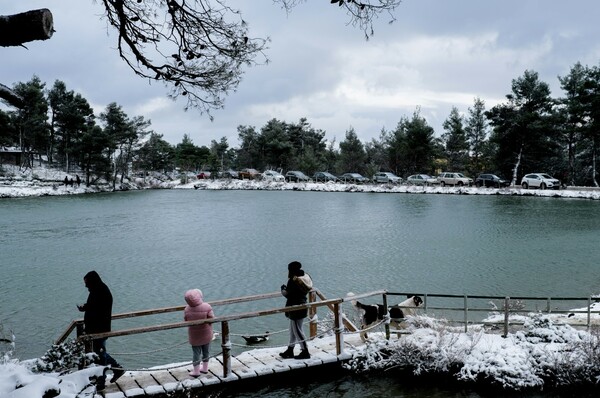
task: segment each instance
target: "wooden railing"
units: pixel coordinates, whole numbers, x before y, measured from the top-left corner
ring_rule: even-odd
[[[304,309],[308,309],[310,322],[310,338],[316,338],[317,322],[314,316],[318,307],[326,307],[334,313],[334,332],[336,339],[336,355],[342,355],[344,343],[343,337],[344,327],[354,332],[358,329],[343,315],[341,305],[351,298],[342,298],[328,299],[317,289],[313,289],[309,294],[309,300],[308,304],[276,308],[222,316],[202,320],[186,321],[138,327],[88,335],[83,333],[83,320],[79,319],[72,322],[57,340],[56,345],[64,342],[75,329],[77,333],[77,339],[84,342],[87,352],[91,351],[92,340],[102,338],[123,336],[175,329],[210,323],[221,323],[221,340],[224,377],[229,377],[231,373],[231,348],[229,324],[232,321],[271,315]],[[145,316],[179,311],[183,311],[186,306],[175,306],[148,310],[124,313],[113,315],[112,319],[120,319]],[[270,298],[281,297],[280,291],[274,293],[262,294],[210,302],[211,306],[215,306],[261,300]],[[385,301],[386,290],[379,290],[354,296],[350,299],[356,299],[382,295]]]
[[[145,326],[87,335],[83,333],[83,319],[74,320],[56,341],[56,345],[62,343],[76,330],[77,339],[84,342],[87,351],[91,351],[91,343],[93,339],[123,336],[174,329],[209,323],[221,323],[221,338],[224,378],[231,375],[231,347],[229,325],[231,321],[267,316],[302,309],[309,309],[309,335],[311,339],[317,336],[317,323],[315,315],[318,308],[323,307],[333,312],[333,329],[336,339],[336,355],[343,354],[344,340],[343,333],[345,329],[353,333],[359,329],[342,313],[342,304],[348,301],[380,296],[386,308],[391,297],[416,295],[413,293],[388,292],[381,290],[340,298],[328,299],[316,288],[309,293],[309,300],[307,304],[226,315],[204,320],[178,322]],[[468,331],[469,324],[482,324],[469,318],[475,314],[495,312],[503,315],[502,323],[496,323],[503,327],[503,336],[507,336],[511,325],[518,325],[523,323],[509,319],[511,314],[530,313],[583,313],[587,315],[585,326],[589,329],[592,324],[591,314],[599,314],[600,311],[591,311],[592,297],[519,297],[471,295],[433,294],[417,294],[424,300],[421,310],[427,314],[437,311],[461,313],[461,316],[447,318],[451,323],[464,324],[464,331]],[[185,306],[170,307],[123,313],[113,315],[112,319],[123,319],[183,311]],[[282,297],[280,292],[269,293],[209,302],[212,307]],[[566,301],[587,302],[587,310],[581,311],[552,308],[555,303]],[[491,308],[488,301],[487,307],[476,306],[473,302],[483,300],[498,300],[502,308]],[[432,305],[434,299],[461,300],[461,306],[445,304]],[[515,306],[514,302],[544,303],[543,307],[526,308],[525,305]],[[389,324],[384,325],[386,338],[390,337]]]
[[[503,321],[496,325],[502,327],[503,331],[502,335],[506,337],[509,332],[510,326],[523,325],[523,321],[511,320],[511,315],[536,313],[549,314],[586,314],[586,322],[581,325],[589,330],[592,325],[592,314],[600,314],[600,311],[592,311],[593,296],[581,297],[546,297],[524,296],[499,296],[477,295],[429,294],[407,293],[387,292],[386,296],[401,296],[418,295],[422,297],[424,301],[422,309],[426,314],[438,311],[448,312],[461,315],[449,317],[451,323],[464,325],[464,331],[468,331],[469,324],[481,324],[481,321],[471,320],[469,315],[485,313],[497,313],[502,315]],[[585,302],[586,310],[563,309],[553,308],[558,302]],[[432,306],[433,299],[460,300],[462,304],[453,306],[440,304]],[[487,303],[487,307],[476,306],[473,302],[483,300],[497,300],[501,307],[493,308]],[[485,324],[493,324],[491,321]]]

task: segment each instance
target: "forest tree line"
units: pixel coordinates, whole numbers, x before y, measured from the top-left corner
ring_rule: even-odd
[[[168,171],[196,172],[200,170],[216,171],[242,168],[300,170],[311,176],[315,171],[328,171],[337,175],[347,172],[357,172],[369,177],[378,171],[390,171],[400,176],[421,173],[435,174],[441,171],[458,171],[474,177],[481,172],[493,173],[517,183],[522,175],[531,172],[547,172],[569,185],[598,186],[596,163],[600,138],[600,66],[589,67],[576,63],[565,77],[558,77],[564,96],[552,98],[548,84],[540,80],[537,72],[526,70],[522,76],[512,80],[511,89],[504,102],[488,109],[480,98],[474,98],[473,105],[463,113],[454,106],[443,124],[443,131],[438,136],[417,108],[411,116],[402,116],[394,130],[382,128],[377,137],[368,142],[361,142],[354,128],[349,127],[340,143],[325,139],[325,131],[314,128],[304,117],[294,124],[273,118],[260,128],[241,125],[237,128],[239,147],[231,147],[225,137],[212,141],[210,146],[196,146],[188,134],[184,134],[182,141],[174,146],[164,140],[162,135],[151,130],[151,123],[142,116],[129,117],[117,103],[111,103],[96,117],[86,98],[66,88],[65,82],[57,81],[49,88],[35,76],[28,82],[15,84],[12,89],[25,99],[25,106],[18,110],[0,111],[0,145],[19,147],[23,151],[22,167],[32,167],[43,158],[50,164],[68,171],[81,170],[88,186],[101,177],[115,183],[134,172]]]

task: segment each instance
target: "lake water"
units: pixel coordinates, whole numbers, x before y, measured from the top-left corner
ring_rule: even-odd
[[[600,273],[596,272],[600,253],[600,202],[587,200],[525,197],[411,194],[298,192],[294,191],[229,191],[157,190],[104,194],[0,200],[0,274],[0,325],[16,335],[17,357],[24,359],[42,355],[73,319],[81,317],[75,306],[88,298],[82,279],[88,271],[96,269],[114,293],[114,313],[185,304],[182,296],[188,288],[202,288],[207,301],[277,291],[286,278],[289,261],[300,260],[321,291],[329,298],[380,289],[401,292],[527,296],[585,296],[600,293]],[[148,366],[191,360],[184,329],[109,340],[109,349],[126,366]],[[256,333],[283,330],[288,326],[283,315],[232,324],[232,333]],[[214,309],[217,315],[283,306],[283,298]],[[179,313],[151,319],[116,321],[113,329],[182,320]],[[287,334],[272,337],[272,343],[286,344]],[[142,355],[138,354],[172,346],[168,350]]]

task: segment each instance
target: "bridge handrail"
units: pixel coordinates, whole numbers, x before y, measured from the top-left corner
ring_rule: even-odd
[[[162,308],[125,312],[112,315],[111,320],[122,319],[167,313],[183,311],[186,305],[180,305],[178,306],[164,307]],[[281,297],[281,292],[272,292],[274,293],[269,293],[217,300],[209,302],[212,306],[218,306],[227,305],[251,301]],[[59,337],[55,342],[56,345],[63,343],[74,330],[82,325],[84,321],[82,317],[72,321],[64,332]]]
[[[271,315],[293,311],[315,308],[326,306],[334,306],[351,300],[357,298],[363,298],[385,294],[386,290],[379,290],[351,297],[346,297],[310,302],[306,304],[275,308],[269,309],[222,316],[206,319],[190,321],[185,321],[149,326],[137,327],[115,331],[85,335],[79,337],[85,340],[113,337],[144,333],[186,327],[210,323],[217,323]],[[276,293],[281,296],[280,292]]]
[[[316,320],[314,316],[317,307],[327,307],[333,310],[334,316],[334,325],[333,329],[336,341],[336,353],[340,356],[343,352],[344,340],[342,323],[346,323],[341,308],[341,304],[354,298],[348,297],[316,301],[317,297],[325,297],[315,288],[309,293],[309,302],[305,304],[222,316],[206,319],[191,321],[186,321],[125,329],[103,333],[84,335],[80,333],[82,329],[78,326],[78,340],[84,343],[86,352],[90,352],[92,348],[92,341],[95,339],[122,336],[180,328],[210,323],[221,323],[221,328],[223,376],[227,377],[231,376],[231,348],[229,328],[229,321],[271,315],[304,309],[308,309],[310,317],[311,338],[316,337],[313,332],[316,328]],[[229,303],[256,300],[264,298],[280,296],[280,292],[242,298],[223,300]],[[386,303],[385,289],[363,294],[356,297],[368,297],[381,294]],[[140,314],[155,314],[156,310],[146,310],[127,314],[133,316],[140,316]],[[168,308],[168,312],[178,308],[184,309],[180,306]],[[386,325],[386,336],[389,336],[389,329]],[[72,321],[72,325],[77,323]]]
[[[463,320],[454,320],[453,323],[463,323],[465,332],[467,332],[469,323],[468,312],[492,312],[503,313],[504,319],[502,322],[504,331],[503,335],[508,336],[508,329],[510,325],[519,325],[523,323],[522,321],[514,321],[510,319],[510,314],[525,314],[534,312],[560,314],[570,313],[579,314],[586,314],[587,318],[585,326],[589,329],[592,323],[591,314],[600,314],[600,311],[593,311],[591,306],[592,300],[600,300],[600,297],[589,296],[585,297],[547,297],[525,296],[504,296],[453,294],[427,294],[396,292],[387,292],[387,296],[414,295],[422,296],[424,300],[423,310],[427,313],[428,310],[458,311],[463,312],[464,316]],[[467,304],[469,299],[483,299],[502,300],[504,303],[504,308],[495,310],[488,308],[479,308],[471,307]],[[587,301],[587,305],[585,310],[560,310],[551,308],[552,301]],[[433,297],[440,298],[448,298],[463,299],[463,307],[434,307],[428,304],[428,299]],[[513,300],[526,301],[546,301],[546,309],[510,308],[510,302]]]

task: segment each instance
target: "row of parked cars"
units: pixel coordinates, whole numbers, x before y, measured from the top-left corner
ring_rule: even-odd
[[[358,173],[346,173],[336,176],[328,172],[316,172],[311,178],[300,171],[295,170],[289,171],[284,174],[274,170],[268,170],[262,173],[255,169],[246,168],[239,171],[230,170],[218,173],[218,178],[227,178],[257,180],[280,182],[328,182],[365,183],[371,182],[376,183],[399,184],[404,182],[403,178],[389,172],[376,172],[371,179],[365,177]],[[410,185],[416,185],[429,186],[434,185],[447,186],[471,186],[501,188],[510,186],[510,181],[501,178],[494,174],[487,173],[481,174],[474,180],[458,172],[442,172],[436,177],[426,174],[415,174],[406,178],[406,183]],[[560,181],[545,173],[531,173],[525,175],[521,181],[522,188],[527,189],[531,188],[540,189],[559,189],[561,185]],[[211,178],[211,173],[204,171],[196,175],[200,179]]]

